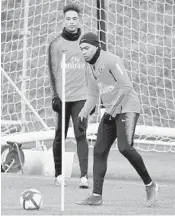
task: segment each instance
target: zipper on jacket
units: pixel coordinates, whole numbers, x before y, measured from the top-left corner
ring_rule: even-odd
[[[109,72],[112,76],[115,82],[117,82],[117,80],[111,70],[109,70]]]
[[[92,73],[96,81],[97,79],[94,72],[96,71],[94,70],[93,66],[91,66]]]

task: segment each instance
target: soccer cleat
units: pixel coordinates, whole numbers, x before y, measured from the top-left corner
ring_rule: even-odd
[[[155,206],[155,204],[158,198],[158,195],[159,187],[157,183],[153,182],[150,186],[146,186],[146,190],[147,202],[147,207],[151,207]]]
[[[103,202],[102,197],[102,195],[98,195],[98,196],[91,195],[91,196],[81,201],[75,203],[75,204],[80,205],[86,205],[97,206],[101,206]]]
[[[55,179],[55,185],[57,186],[61,186],[63,176],[62,178],[62,175],[58,175]],[[66,186],[65,181],[64,182],[64,186]]]
[[[85,176],[83,177],[81,177],[80,180],[79,188],[85,189],[89,188],[88,181],[87,177]]]

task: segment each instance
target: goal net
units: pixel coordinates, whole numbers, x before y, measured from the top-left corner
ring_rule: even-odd
[[[175,30],[173,17],[174,17],[175,4],[173,0],[104,0],[106,1],[79,0],[78,2],[82,8],[82,28],[84,32],[92,31],[103,36],[103,44],[107,50],[120,56],[124,61],[125,66],[141,101],[142,107],[138,125],[136,131],[135,142],[138,148],[148,151],[152,150],[161,151],[174,151],[175,140],[175,47],[174,34]],[[2,138],[10,139],[9,135],[21,140],[21,142],[50,139],[54,138],[54,121],[55,117],[51,107],[51,99],[50,82],[48,74],[47,58],[48,54],[48,47],[50,43],[58,34],[63,29],[62,16],[62,7],[70,1],[62,0],[13,0],[15,1],[2,0],[1,17],[1,37],[2,41],[1,48],[2,55],[1,60],[2,65],[1,72],[1,110],[2,114],[1,125]],[[88,129],[89,138],[95,139],[97,129],[101,114],[104,110],[100,106],[97,112],[89,119],[90,123]]]

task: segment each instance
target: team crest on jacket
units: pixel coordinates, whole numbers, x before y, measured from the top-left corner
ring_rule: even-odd
[[[100,75],[103,70],[104,70],[105,66],[103,65],[101,65],[98,70],[98,71]]]

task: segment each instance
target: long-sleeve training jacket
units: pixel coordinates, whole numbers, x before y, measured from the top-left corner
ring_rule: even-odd
[[[111,53],[101,50],[100,56],[97,61],[93,66],[87,63],[86,77],[88,88],[88,98],[79,116],[83,117],[87,117],[93,108],[99,101],[99,95],[105,107],[106,107],[106,111],[114,117],[118,114],[122,113],[133,112],[140,113],[140,101],[134,89],[131,81],[125,69],[123,62],[121,58]]]
[[[49,60],[48,58],[49,66],[49,70],[51,82],[51,86],[53,95],[51,96],[55,97],[60,96],[58,97],[62,98],[62,69],[61,65],[63,53],[63,51],[66,55],[66,64],[65,85],[65,101],[73,101],[86,100],[87,98],[87,87],[85,79],[85,61],[83,56],[79,47],[79,42],[81,35],[78,40],[74,41],[65,40],[60,34],[50,45],[49,48]]]

